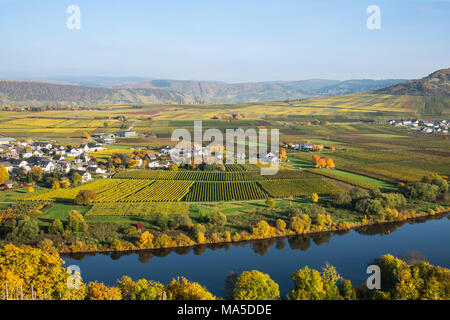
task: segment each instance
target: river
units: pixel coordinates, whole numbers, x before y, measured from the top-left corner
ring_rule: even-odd
[[[202,246],[188,248],[168,249],[121,253],[74,254],[63,257],[67,265],[79,265],[84,282],[99,280],[111,286],[124,274],[136,279],[144,278],[168,283],[175,276],[184,276],[190,280],[198,282],[207,287],[213,294],[223,296],[225,277],[232,271],[239,273],[246,270],[258,270],[269,274],[279,285],[282,296],[286,295],[292,287],[291,273],[307,265],[311,268],[320,269],[328,262],[333,265],[344,278],[351,280],[353,284],[362,284],[367,279],[366,268],[376,258],[388,253],[398,256],[425,257],[430,263],[446,267],[450,267],[450,214],[446,216],[418,219],[400,223],[378,225],[342,233],[325,233],[313,235],[245,242],[246,243]]]

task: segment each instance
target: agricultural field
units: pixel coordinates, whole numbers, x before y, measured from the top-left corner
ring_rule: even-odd
[[[44,192],[37,194],[32,194],[28,197],[26,197],[22,200],[31,201],[45,201],[68,202],[73,202],[78,193],[82,190],[90,190],[100,195],[103,192],[114,189],[120,184],[124,183],[124,181],[113,179],[104,179],[102,180],[98,180],[94,182],[82,185],[74,188],[66,189],[58,189],[52,190],[48,192]]]
[[[115,186],[104,191],[100,191],[95,200],[95,202],[101,203],[104,202],[120,202],[124,201],[127,197],[136,193],[140,191],[155,182],[152,180],[144,179],[136,181],[137,180],[127,180],[106,179],[109,180],[115,181]]]
[[[268,197],[266,193],[262,190],[256,182],[219,182],[221,183],[213,182],[196,182],[186,196],[185,200],[189,202],[208,202],[231,201],[240,201],[260,199],[264,199]]]
[[[188,193],[190,188],[194,182],[192,181],[178,181],[162,180],[160,181],[156,181],[150,185],[127,197],[123,198],[123,202],[144,202],[157,201],[164,202],[179,201]]]
[[[214,182],[227,181],[231,182],[236,181],[271,180],[282,179],[294,179],[309,178],[313,177],[309,173],[295,170],[281,169],[274,175],[262,175],[257,171],[239,171],[241,170],[223,172],[221,171],[195,171],[181,170],[177,171],[159,170],[134,170],[122,171],[116,174],[113,178],[122,179],[144,179],[167,180],[182,180],[197,181]]]
[[[150,203],[131,203],[123,205],[118,205],[114,203],[97,203],[92,206],[86,214],[85,217],[100,216],[154,216],[161,213],[166,214],[189,214],[189,204],[184,202],[169,202],[171,203],[163,202],[165,203],[157,202],[152,202]]]
[[[322,179],[303,179],[301,180],[287,180],[265,181],[260,181],[259,183],[264,190],[273,198],[284,198],[291,197],[308,196],[313,193],[324,194],[329,194],[333,191],[338,189],[336,186]]]

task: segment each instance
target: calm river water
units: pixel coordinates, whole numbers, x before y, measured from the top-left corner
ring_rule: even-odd
[[[63,257],[67,265],[78,265],[81,269],[81,274],[85,282],[97,280],[113,286],[122,275],[128,275],[134,279],[145,278],[165,283],[177,276],[184,276],[190,280],[198,282],[205,286],[215,295],[223,295],[225,277],[232,271],[239,273],[246,270],[257,270],[267,273],[279,284],[282,295],[286,295],[292,286],[290,273],[306,266],[319,269],[327,262],[335,266],[341,275],[355,284],[361,284],[367,279],[366,268],[375,258],[387,253],[399,256],[423,255],[430,263],[446,267],[450,267],[450,215],[432,218],[416,220],[398,224],[387,224],[341,233],[327,233],[311,236],[304,236],[257,241],[235,244],[218,245],[176,249],[151,250],[136,252],[104,254],[79,254]]]

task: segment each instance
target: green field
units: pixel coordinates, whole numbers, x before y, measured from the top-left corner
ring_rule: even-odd
[[[374,133],[370,134],[361,134],[361,136],[364,136],[378,138],[408,138],[408,136],[400,135],[391,134],[379,133],[372,134]]]

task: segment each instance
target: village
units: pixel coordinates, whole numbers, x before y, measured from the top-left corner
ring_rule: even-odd
[[[153,150],[142,147],[132,147],[124,149],[123,153],[113,153],[114,148],[110,148],[111,154],[108,153],[108,146],[116,142],[116,138],[134,137],[138,135],[133,131],[122,131],[115,134],[111,133],[105,134],[95,134],[88,139],[92,141],[76,145],[62,145],[52,141],[35,141],[28,139],[17,140],[9,137],[0,137],[0,167],[4,167],[8,173],[9,178],[3,183],[2,190],[31,185],[32,179],[27,178],[33,169],[40,171],[42,175],[57,175],[59,179],[70,181],[75,173],[81,177],[79,183],[85,183],[95,178],[107,178],[112,176],[118,168],[139,169],[157,169],[169,170],[176,162],[178,166],[191,163],[220,163],[224,161],[224,147],[212,147],[206,147],[195,145],[183,148],[164,145]],[[280,160],[278,152],[268,151],[262,155],[257,155],[258,161],[264,163],[274,163]],[[245,152],[232,153],[233,160],[246,160]],[[104,151],[110,158],[106,160],[97,160],[96,153]]]
[[[423,133],[439,133],[446,134],[449,132],[450,120],[421,120],[416,119],[412,120],[388,120],[386,123],[390,125],[404,127],[411,130],[417,130]]]

